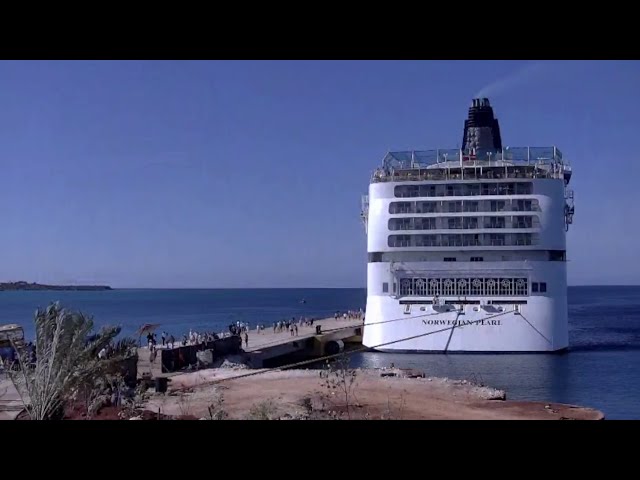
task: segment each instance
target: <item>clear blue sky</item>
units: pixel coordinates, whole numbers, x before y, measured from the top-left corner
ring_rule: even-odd
[[[76,62],[0,62],[0,152],[2,168],[0,258],[0,279],[45,282],[98,282],[120,287],[198,287],[365,286],[366,239],[359,217],[360,195],[366,191],[370,175],[388,149],[456,148],[460,142],[469,99],[484,88],[496,109],[506,146],[557,145],[573,163],[577,214],[569,234],[570,284],[640,284],[640,150],[640,62],[393,61],[367,62],[352,61]]]

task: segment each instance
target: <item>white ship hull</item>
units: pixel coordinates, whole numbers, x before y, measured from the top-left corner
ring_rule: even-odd
[[[426,265],[418,262],[403,263],[402,268],[413,272],[428,268],[424,275],[434,277],[449,275],[472,278],[477,277],[526,276],[530,282],[547,279],[544,293],[537,292],[529,295],[464,296],[458,295],[441,295],[436,298],[435,306],[433,296],[410,296],[390,295],[378,289],[385,279],[393,278],[393,267],[388,263],[371,263],[368,267],[368,288],[363,345],[378,351],[451,352],[559,352],[568,347],[568,315],[566,291],[566,262],[552,262],[510,261],[504,262],[452,263],[430,262]]]
[[[405,313],[405,305],[390,297],[369,296],[367,303],[366,318],[362,344],[377,351],[390,352],[486,353],[491,352],[513,353],[518,352],[557,352],[568,348],[566,297],[543,298],[527,298],[527,304],[502,304],[483,307],[479,305],[450,305],[447,312],[444,307],[429,305],[412,304],[410,313]],[[486,303],[490,299],[482,297],[481,302]]]

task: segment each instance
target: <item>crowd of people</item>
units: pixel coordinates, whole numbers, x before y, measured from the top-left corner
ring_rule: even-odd
[[[341,316],[344,320],[350,319],[353,320],[359,319],[362,320],[364,319],[364,313],[362,309],[361,309],[357,311],[354,310],[350,310],[342,313],[342,314],[338,311],[334,313],[334,318],[335,320],[339,320]]]
[[[165,330],[161,334],[161,344],[158,346],[157,334],[149,332],[146,337],[149,350],[154,350],[158,348],[168,348],[170,349],[182,346],[199,345],[205,344],[221,338],[225,334],[219,334],[212,332],[198,332],[190,329],[188,334],[184,334],[179,342],[176,339],[173,334],[168,334]]]
[[[157,334],[149,332],[147,335],[147,343],[150,350],[155,350],[158,348],[176,348],[181,346],[200,345],[231,335],[240,336],[245,346],[248,347],[249,339],[249,335],[251,328],[249,322],[237,321],[228,325],[228,333],[198,332],[191,329],[188,334],[184,334],[180,342],[177,342],[176,338],[166,332],[162,332],[161,337],[161,347],[158,343]],[[299,336],[299,330],[303,327],[313,327],[316,319],[312,317],[306,317],[300,316],[299,319],[293,318],[272,322],[273,333],[287,333],[291,336]],[[353,310],[342,312],[337,311],[334,315],[335,320],[345,320],[364,319],[364,313],[361,308],[359,311]],[[255,327],[256,334],[259,334],[267,328],[265,324],[258,323]]]

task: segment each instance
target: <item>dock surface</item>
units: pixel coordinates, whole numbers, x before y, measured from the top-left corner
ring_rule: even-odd
[[[302,340],[315,337],[317,324],[321,326],[321,334],[324,335],[339,329],[362,326],[364,321],[361,319],[346,319],[341,318],[337,320],[333,318],[327,318],[314,321],[313,326],[298,326],[298,336],[291,336],[290,332],[286,331],[275,333],[272,327],[264,330],[259,333],[254,329],[249,332],[248,339],[248,346],[244,344],[244,337],[243,340],[243,350],[248,353],[263,350],[268,347],[272,347],[298,340]]]
[[[0,372],[0,420],[14,420],[24,408],[23,403],[19,395],[12,382],[4,372]]]

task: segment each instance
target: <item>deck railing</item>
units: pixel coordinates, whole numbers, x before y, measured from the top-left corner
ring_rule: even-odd
[[[561,151],[555,147],[508,147],[501,150],[478,150],[472,153],[456,149],[450,150],[402,151],[388,152],[383,159],[383,165],[373,175],[372,182],[395,181],[446,180],[522,178],[563,178],[571,172],[571,168],[563,158]]]

